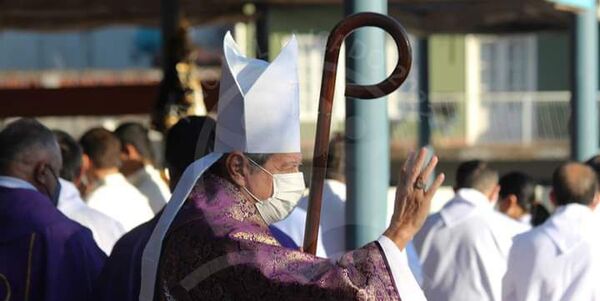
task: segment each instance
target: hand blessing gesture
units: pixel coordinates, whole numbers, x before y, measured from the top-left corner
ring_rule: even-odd
[[[437,176],[431,187],[426,187],[425,181],[430,177],[438,162],[438,158],[434,155],[423,170],[427,153],[427,149],[423,148],[416,154],[412,154],[405,162],[400,173],[397,187],[394,211],[390,225],[384,234],[395,242],[400,249],[404,249],[407,244],[422,226],[430,210],[431,200],[433,196],[444,180],[443,173]]]

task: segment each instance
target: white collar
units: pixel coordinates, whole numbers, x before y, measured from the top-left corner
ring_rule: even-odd
[[[101,181],[104,184],[116,184],[120,183],[127,182],[126,178],[119,172],[115,172],[117,173],[110,174],[105,176]]]
[[[30,183],[22,179],[14,177],[6,176],[0,176],[0,185],[1,187],[17,189],[25,189],[37,191],[37,188]]]
[[[526,213],[518,219],[519,222],[527,225],[531,225],[532,217],[532,215],[528,213]]]
[[[477,207],[493,208],[492,204],[486,196],[478,190],[470,188],[462,188],[457,191],[458,197],[463,200]]]
[[[491,210],[493,208],[487,197],[477,190],[468,188],[462,188],[457,191],[455,197],[442,208],[440,215],[446,226],[451,227],[467,219],[468,218],[479,209]]]
[[[596,234],[596,217],[591,209],[587,206],[579,204],[569,204],[557,208],[555,212],[547,222],[543,226],[544,231],[557,246],[561,253],[565,253],[577,247],[582,242],[591,240]]]
[[[74,208],[81,207],[79,206],[84,206],[84,202],[81,198],[81,194],[75,185],[71,182],[62,178],[58,178],[61,184],[61,189],[59,197],[59,201],[57,206],[59,210],[63,212],[67,212]]]

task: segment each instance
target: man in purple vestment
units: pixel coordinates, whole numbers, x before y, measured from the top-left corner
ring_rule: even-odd
[[[270,233],[268,226],[286,217],[304,193],[304,178],[299,169],[301,163],[297,67],[297,45],[294,37],[272,63],[246,58],[228,33],[224,43],[225,58],[223,64],[214,152],[195,162],[186,169],[144,249],[140,301],[159,300],[402,300],[418,301],[425,299],[409,268],[404,248],[423,223],[428,213],[432,196],[443,181],[443,175],[438,176],[429,188],[422,182],[431,175],[437,163],[435,155],[427,164],[425,148],[407,161],[400,172],[395,208],[390,226],[379,239],[344,255],[336,262],[282,247]]]
[[[106,258],[104,254],[95,243],[90,230],[69,219],[59,212],[56,206],[60,190],[58,175],[61,168],[61,157],[59,147],[52,132],[37,121],[30,119],[21,119],[8,125],[0,134],[0,300],[59,301],[69,301],[90,300],[92,288]]]

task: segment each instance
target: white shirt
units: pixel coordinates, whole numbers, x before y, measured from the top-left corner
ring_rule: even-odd
[[[481,193],[473,189],[460,189],[454,199],[447,203],[440,212],[428,217],[423,227],[414,239],[414,244],[421,259],[424,279],[423,288],[428,301],[449,300],[472,301],[500,300],[502,279],[506,271],[508,254],[514,236],[527,230],[525,226],[494,210],[490,201]]]
[[[169,188],[161,177],[159,172],[151,165],[146,165],[142,168],[141,168],[126,179],[137,188],[149,201],[149,203],[154,213],[157,214],[164,206],[171,196]]]
[[[64,179],[60,179],[61,188],[58,205],[58,209],[69,218],[90,229],[97,244],[108,256],[116,242],[125,232],[125,229],[120,223],[106,215],[96,210],[89,207],[82,199],[79,191],[74,184]]]
[[[509,256],[508,270],[503,280],[503,300],[525,301],[542,300],[546,301],[571,300],[600,300],[600,238],[598,234],[599,224],[590,208],[579,204],[570,204],[558,208],[556,212],[542,225],[529,232],[517,236]]]
[[[531,223],[532,219],[532,215],[528,213],[526,213],[517,220],[525,225],[529,226],[530,228],[532,227]]]
[[[334,260],[338,259],[347,252],[345,244],[345,224],[346,184],[335,180],[327,179],[324,186],[320,228],[317,243],[317,256]],[[420,266],[411,243],[401,252],[392,240],[382,235],[378,240],[379,245],[381,246],[393,276],[396,286],[400,293],[402,300],[426,300],[415,276],[420,274]],[[306,195],[300,201],[298,205],[286,219],[273,225],[288,235],[298,245],[303,245],[304,234],[308,203],[308,199]]]
[[[323,200],[322,204],[321,219],[317,244],[317,256],[325,258],[331,258],[335,259],[340,257],[346,252],[345,239],[345,214],[346,184],[335,180],[327,179],[324,184],[323,193]],[[303,245],[304,234],[308,203],[308,196],[304,196],[299,202],[290,215],[285,219],[273,225],[288,235],[299,246]]]
[[[121,223],[127,232],[135,227],[151,219],[154,215],[147,198],[143,195],[132,185],[127,181],[123,175],[119,173],[115,173],[105,177],[101,184],[89,195],[87,199],[89,206],[111,217]]]
[[[283,220],[274,224],[273,225],[291,238],[297,246],[304,246],[304,239],[305,225],[307,216],[307,212],[303,208],[295,207],[287,218]],[[328,258],[327,254],[323,245],[322,236],[322,229],[320,224],[319,226],[319,233],[317,241],[317,245],[316,256],[324,258]]]
[[[38,191],[37,188],[30,183],[26,181],[19,178],[12,177],[6,176],[0,176],[0,185],[1,187],[17,189],[26,189],[31,190]]]

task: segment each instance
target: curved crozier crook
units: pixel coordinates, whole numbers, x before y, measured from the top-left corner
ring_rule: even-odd
[[[408,37],[402,25],[394,19],[385,15],[367,12],[352,15],[344,19],[335,26],[328,38],[324,61],[324,68],[322,78],[318,117],[314,151],[311,182],[303,248],[305,252],[315,254],[319,227],[324,180],[327,166],[328,148],[330,133],[331,116],[340,49],[343,42],[350,33],[359,28],[368,26],[380,28],[386,31],[395,41],[398,53],[398,61],[390,76],[378,84],[370,85],[347,84],[345,90],[345,96],[349,97],[367,99],[378,98],[389,94],[396,90],[406,79],[410,71],[412,60],[412,52]]]

